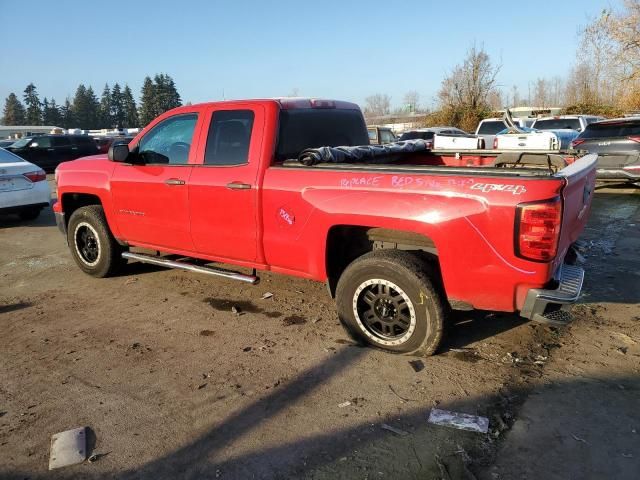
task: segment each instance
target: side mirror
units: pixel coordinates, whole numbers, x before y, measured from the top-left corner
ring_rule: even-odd
[[[108,156],[109,160],[116,162],[126,162],[130,154],[129,148],[127,144],[112,144],[108,151]]]

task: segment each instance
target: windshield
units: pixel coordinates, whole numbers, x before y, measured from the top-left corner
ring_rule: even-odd
[[[506,127],[505,123],[500,120],[494,121],[485,121],[481,122],[480,126],[477,133],[487,135],[495,135]]]
[[[578,118],[568,118],[566,119],[547,119],[539,120],[534,123],[533,128],[540,130],[569,129],[578,130],[582,129],[580,122]]]
[[[434,137],[434,132],[422,132],[415,131],[411,132],[407,132],[401,135],[400,140],[399,138],[400,141],[420,139],[428,140],[432,140]]]
[[[593,123],[587,126],[584,132],[578,137],[582,139],[600,138],[621,137],[636,136],[640,135],[640,121],[627,121],[625,122],[619,122]]]
[[[10,146],[13,148],[22,148],[28,145],[28,143],[33,139],[30,137],[26,137],[17,141]]]
[[[335,109],[293,109],[289,110],[281,110],[278,140],[276,151],[276,160],[294,159],[305,149],[326,146],[334,147],[341,146],[350,146],[369,145],[369,138],[363,116],[359,110]]]
[[[20,162],[24,162],[24,160],[20,157],[2,148],[0,148],[0,164],[15,163]]]

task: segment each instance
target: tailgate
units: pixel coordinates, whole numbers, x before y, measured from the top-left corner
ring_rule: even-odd
[[[558,150],[559,148],[557,137],[553,132],[533,132],[531,133],[514,134],[516,133],[503,134],[496,136],[497,141],[496,148],[498,149],[515,150]]]
[[[563,209],[562,225],[558,249],[559,253],[557,262],[561,264],[569,247],[578,239],[584,228],[588,219],[595,186],[597,154],[589,154],[573,163],[559,172],[559,176],[564,177],[566,183],[562,191]]]

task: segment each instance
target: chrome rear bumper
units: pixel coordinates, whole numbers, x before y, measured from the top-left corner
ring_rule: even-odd
[[[520,313],[521,316],[534,320],[539,320],[543,321],[546,308],[550,304],[568,304],[575,303],[580,295],[584,278],[584,269],[573,265],[564,264],[560,267],[559,278],[559,286],[555,289],[539,289],[537,288],[529,290],[523,307]]]

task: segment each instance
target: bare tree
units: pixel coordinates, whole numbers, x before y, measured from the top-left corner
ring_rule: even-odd
[[[590,85],[589,90],[591,102],[617,104],[635,108],[640,107],[640,0],[624,0],[622,10],[604,9],[602,14],[582,31],[583,44],[580,56],[582,63],[590,67]]]
[[[405,93],[403,99],[403,103],[408,106],[409,112],[415,112],[419,110],[419,104],[420,96],[418,92],[414,90]]]
[[[514,107],[518,107],[521,101],[520,98],[518,88],[515,84],[512,87],[512,106]]]
[[[545,107],[549,106],[549,88],[546,80],[542,78],[538,78],[535,83],[532,104],[538,107]]]
[[[365,116],[370,117],[381,116],[386,115],[390,113],[390,109],[391,97],[386,94],[382,94],[378,93],[367,97],[365,100],[365,108],[364,110]]]
[[[476,111],[488,108],[488,97],[496,88],[496,78],[501,66],[493,64],[489,56],[482,48],[478,48],[474,45],[468,50],[467,55],[462,65],[456,66],[448,77],[443,80],[438,97],[443,107],[462,108]]]
[[[468,51],[464,62],[453,69],[450,75],[443,80],[438,95],[440,113],[431,116],[441,123],[455,126],[468,130],[474,130],[479,120],[486,117],[491,112],[493,107],[502,105],[502,100],[496,84],[496,78],[501,66],[494,64],[483,48],[477,48],[474,44]]]

